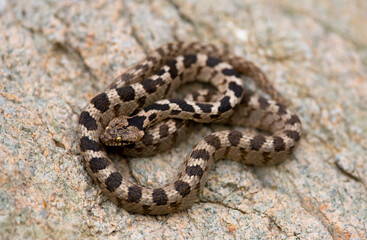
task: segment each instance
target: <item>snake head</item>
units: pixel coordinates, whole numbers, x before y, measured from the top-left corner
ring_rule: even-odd
[[[137,127],[129,125],[127,116],[122,116],[124,117],[114,118],[105,129],[103,133],[101,134],[100,139],[105,145],[110,146],[124,146],[137,142],[142,139],[144,135],[144,131],[138,129]]]

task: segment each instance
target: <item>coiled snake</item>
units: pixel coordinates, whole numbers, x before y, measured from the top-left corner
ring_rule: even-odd
[[[155,50],[135,66],[129,69],[115,80],[107,90],[94,97],[81,112],[79,120],[79,139],[85,167],[92,178],[115,203],[128,211],[153,215],[173,213],[189,207],[194,203],[206,180],[211,164],[218,159],[226,158],[252,165],[267,165],[276,164],[287,159],[297,146],[302,134],[302,127],[298,116],[286,108],[284,99],[273,87],[259,68],[249,61],[210,44],[203,44],[195,42],[176,42],[167,44]],[[198,122],[208,122],[219,121],[234,125],[256,128],[270,132],[272,135],[254,134],[237,131],[223,131],[212,133],[197,143],[185,160],[173,181],[161,187],[149,188],[127,180],[116,168],[108,156],[103,145],[122,146],[128,155],[152,155],[156,152],[166,150],[172,146],[178,133],[185,126],[186,120],[179,119],[186,119]],[[184,99],[169,99],[174,91],[184,83],[194,80],[209,83],[217,88],[217,92],[205,91],[194,92]],[[252,78],[261,89],[270,95],[273,100],[264,98],[245,90],[239,72]]]

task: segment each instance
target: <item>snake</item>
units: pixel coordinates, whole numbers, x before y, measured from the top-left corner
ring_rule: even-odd
[[[155,215],[170,214],[189,208],[195,203],[207,179],[210,168],[217,159],[228,159],[250,165],[275,165],[288,159],[299,144],[302,134],[302,125],[299,116],[287,107],[288,102],[274,87],[263,72],[254,63],[212,44],[179,41],[166,44],[149,53],[147,57],[128,69],[114,80],[105,91],[93,97],[80,113],[78,125],[78,139],[84,167],[103,192],[118,206],[132,213]],[[175,178],[164,186],[156,187],[148,187],[132,181],[122,175],[111,160],[106,150],[110,146],[122,148],[126,155],[137,156],[153,155],[157,152],[167,150],[173,146],[178,136],[185,128],[188,122],[199,122],[204,123],[215,122],[248,128],[255,128],[264,132],[255,133],[239,130],[227,130],[211,133],[198,142],[184,159]],[[174,93],[183,85],[194,80],[215,87],[215,92],[207,90],[193,92],[183,99],[171,98]],[[265,97],[245,88],[241,75],[251,78],[259,88],[270,97]]]

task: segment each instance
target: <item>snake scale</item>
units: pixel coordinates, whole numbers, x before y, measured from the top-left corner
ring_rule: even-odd
[[[219,159],[225,158],[251,165],[270,165],[279,163],[287,159],[297,146],[302,134],[302,128],[300,120],[296,114],[287,109],[285,100],[275,89],[260,69],[254,64],[214,45],[195,42],[175,42],[159,47],[136,65],[128,69],[120,76],[103,92],[94,97],[81,112],[79,120],[79,143],[84,165],[91,177],[112,200],[127,211],[155,215],[173,213],[190,207],[195,201],[207,179],[208,172],[212,163]],[[181,166],[175,179],[163,186],[154,188],[146,187],[130,181],[121,174],[109,158],[103,144],[123,147],[128,155],[152,155],[156,152],[168,149],[173,145],[180,130],[184,128],[187,120],[202,122],[220,121],[232,125],[255,128],[269,132],[271,135],[255,134],[233,130],[215,132],[205,137],[196,144]],[[195,80],[213,85],[218,90],[214,94],[209,91],[193,92],[184,99],[171,99],[171,95],[183,84]],[[245,89],[239,74],[250,76],[259,87],[273,99],[264,98]]]

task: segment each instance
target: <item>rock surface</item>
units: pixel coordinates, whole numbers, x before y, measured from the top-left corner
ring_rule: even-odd
[[[363,0],[340,0],[302,1],[282,0],[218,1],[200,0],[118,1],[109,0],[87,1],[12,1],[0,0],[0,239],[71,239],[94,238],[129,239],[367,239],[367,66],[367,2]],[[257,63],[292,104],[301,117],[306,134],[292,159],[275,167],[250,167],[222,159],[214,166],[198,203],[188,210],[172,215],[155,217],[131,214],[117,207],[103,195],[82,166],[76,132],[78,115],[89,99],[101,91],[126,68],[144,57],[147,52],[167,42],[177,40],[197,40],[218,44]],[[130,165],[132,176],[144,185],[157,186],[174,178],[175,171],[196,141],[222,126],[198,127],[187,139],[169,152],[147,159],[142,158],[120,162],[120,167]]]

